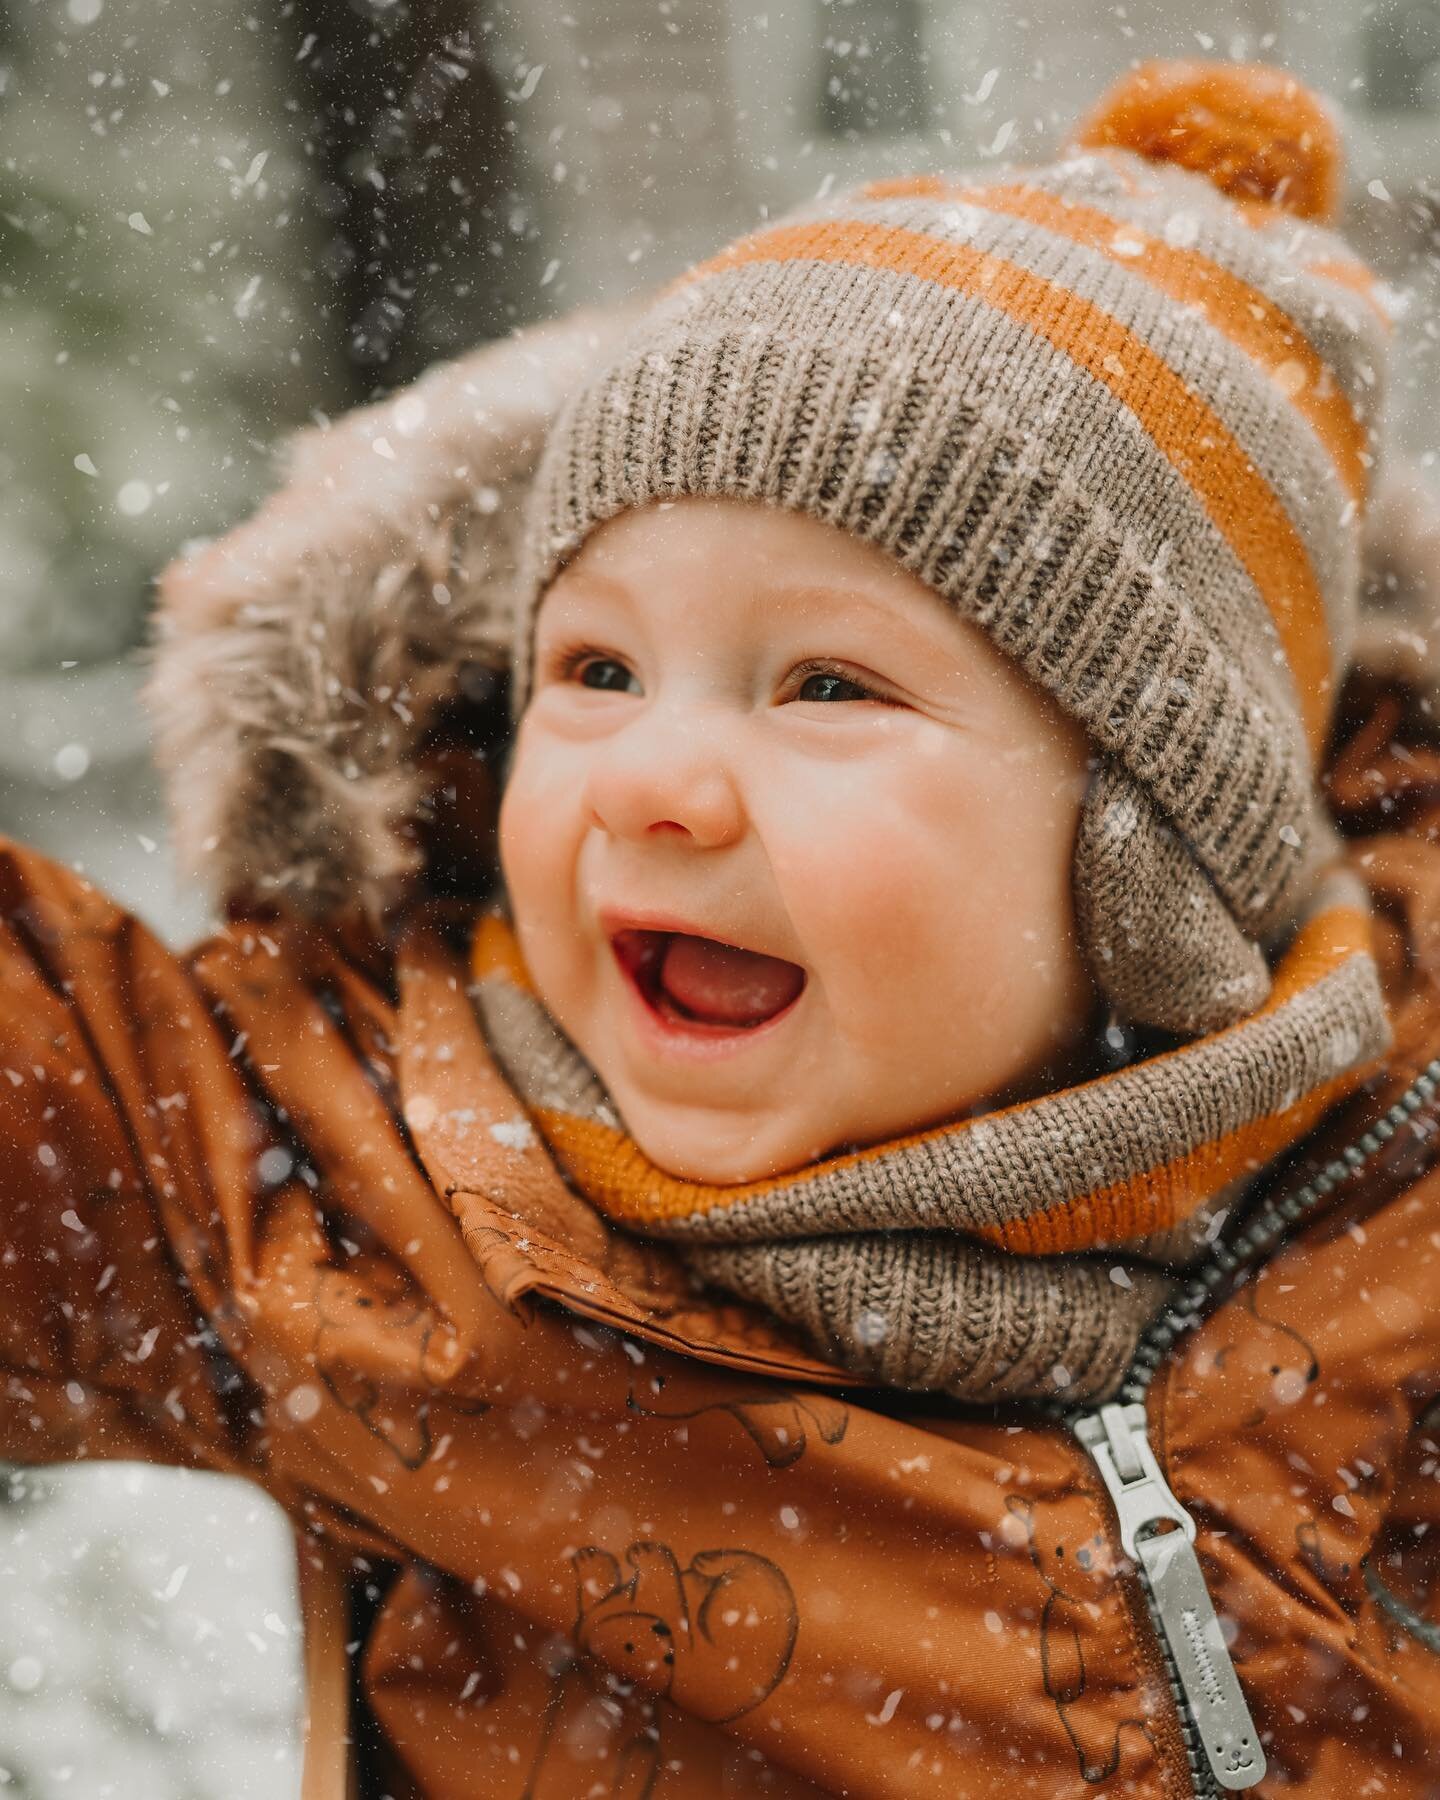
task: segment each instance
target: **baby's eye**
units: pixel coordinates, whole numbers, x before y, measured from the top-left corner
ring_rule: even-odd
[[[863,685],[835,672],[817,671],[806,676],[794,695],[795,699],[805,701],[847,702],[874,699],[878,697]]]
[[[575,675],[581,685],[595,689],[639,693],[640,685],[634,673],[614,658],[592,655],[577,666]]]

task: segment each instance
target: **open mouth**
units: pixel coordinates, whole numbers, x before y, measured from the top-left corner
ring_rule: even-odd
[[[787,961],[689,933],[627,928],[615,932],[610,940],[617,960],[651,1010],[670,1025],[710,1033],[749,1031],[772,1021],[796,1002],[806,982],[805,970]]]

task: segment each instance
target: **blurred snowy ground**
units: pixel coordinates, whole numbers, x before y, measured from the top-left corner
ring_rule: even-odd
[[[0,1795],[35,1800],[294,1800],[300,1781],[301,1640],[296,1615],[293,1541],[284,1513],[262,1492],[238,1481],[129,1465],[95,1466],[53,1475],[42,1471],[14,1477],[0,1498]]]

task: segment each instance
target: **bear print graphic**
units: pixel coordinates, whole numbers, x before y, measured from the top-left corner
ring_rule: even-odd
[[[794,1593],[784,1573],[769,1558],[741,1549],[699,1551],[683,1569],[669,1545],[637,1541],[623,1553],[628,1576],[615,1555],[593,1546],[574,1554],[579,1606],[574,1640],[584,1653],[603,1664],[622,1687],[669,1698],[694,1715],[716,1723],[733,1720],[759,1704],[777,1687],[789,1667],[799,1625]]]
[[[1120,1734],[1127,1723],[1147,1731],[1143,1719],[1127,1719],[1116,1726],[1089,1698],[1083,1644],[1089,1583],[1081,1579],[1079,1592],[1071,1592],[1066,1562],[1084,1570],[1097,1545],[1073,1546],[1068,1559],[1064,1543],[1047,1534],[1042,1513],[1029,1498],[1011,1493],[1004,1503],[1014,1527],[1005,1534],[1009,1542],[1020,1541],[1046,1592],[1040,1615],[1041,1670],[1043,1685],[1074,1748],[1080,1777],[1087,1785],[1103,1785],[1118,1771],[1122,1752]]]

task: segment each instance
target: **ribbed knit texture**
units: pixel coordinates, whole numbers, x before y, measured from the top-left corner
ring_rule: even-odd
[[[725,496],[804,512],[883,547],[985,631],[1086,728],[1104,759],[1082,823],[1077,875],[1080,921],[1097,981],[1127,1017],[1184,1032],[1206,1031],[1254,1010],[1269,982],[1261,946],[1282,935],[1335,850],[1313,778],[1354,627],[1361,515],[1369,491],[1386,328],[1369,276],[1331,233],[1258,201],[1237,205],[1204,176],[1103,147],[1024,174],[879,182],[802,210],[698,265],[661,297],[607,366],[573,396],[554,427],[534,490],[517,627],[515,705],[527,695],[534,607],[545,586],[599,524],[625,509],[684,495]],[[1304,131],[1274,164],[1290,171],[1306,153]]]
[[[629,1136],[603,1084],[537,997],[502,909],[481,918],[472,947],[476,1002],[490,1047],[562,1171],[599,1210],[623,1225],[676,1243],[697,1275],[771,1309],[864,1379],[978,1399],[1065,1394],[1074,1399],[1109,1394],[1177,1269],[1194,1258],[1252,1176],[1353,1087],[1389,1040],[1362,892],[1350,876],[1330,875],[1277,968],[1270,999],[1248,1019],[1112,1075],[1003,1110],[824,1159],[784,1176],[724,1188],[681,1180],[654,1166]]]

